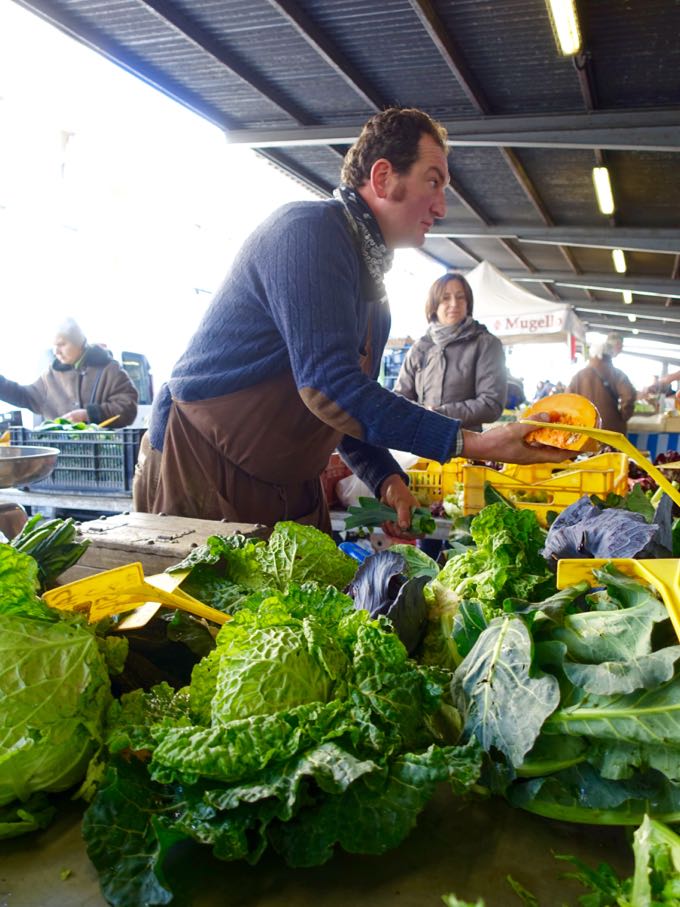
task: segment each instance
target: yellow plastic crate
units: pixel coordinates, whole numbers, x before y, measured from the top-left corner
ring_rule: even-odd
[[[463,513],[467,515],[478,513],[485,505],[484,486],[487,481],[520,509],[533,510],[542,526],[547,524],[548,511],[561,511],[584,495],[594,494],[604,496],[611,492],[623,495],[628,492],[628,457],[621,453],[604,453],[572,463],[560,464],[547,468],[545,464],[507,468],[500,472],[486,467],[468,464],[463,467]]]
[[[414,495],[424,504],[442,501],[446,495],[454,493],[457,485],[463,481],[463,467],[468,461],[463,458],[454,458],[444,464],[422,458],[412,467],[406,470],[409,477],[409,486]]]

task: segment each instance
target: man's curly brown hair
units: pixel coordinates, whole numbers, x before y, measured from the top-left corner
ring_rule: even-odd
[[[448,150],[446,129],[424,112],[415,108],[401,108],[391,107],[371,117],[364,126],[359,137],[346,154],[341,171],[341,182],[356,189],[362,186],[369,180],[371,168],[378,159],[385,158],[390,162],[397,173],[404,174],[409,170],[418,157],[418,147],[421,136],[425,134],[430,135],[446,154]]]

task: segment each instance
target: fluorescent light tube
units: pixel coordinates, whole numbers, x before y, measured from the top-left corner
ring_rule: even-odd
[[[577,54],[581,48],[581,38],[578,20],[573,0],[547,0],[548,9],[559,49],[564,56],[571,56]]]
[[[624,290],[622,291],[623,295],[623,303],[626,304],[632,304],[633,300],[632,296],[632,292],[629,290]]]
[[[613,263],[616,272],[622,274],[626,273],[627,267],[625,256],[623,250],[619,249],[613,249],[612,252]]]
[[[602,213],[606,215],[611,215],[614,211],[614,201],[607,167],[599,166],[601,167],[594,167],[592,171],[595,191],[599,208]]]

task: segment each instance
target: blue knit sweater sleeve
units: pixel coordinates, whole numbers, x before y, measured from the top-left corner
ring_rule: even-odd
[[[285,230],[277,231],[276,242],[269,242],[268,267],[262,275],[272,317],[285,343],[296,384],[309,408],[322,419],[344,433],[375,447],[385,447],[408,451],[420,456],[442,461],[449,459],[455,451],[459,422],[429,411],[386,390],[360,369],[358,364],[369,321],[376,316],[370,310],[381,303],[363,301],[360,286],[361,273],[357,249],[344,221],[344,213],[336,207],[318,206],[318,212],[298,208],[291,211]],[[382,352],[381,348],[372,352],[378,360]]]
[[[395,448],[444,462],[454,455],[459,422],[424,409],[381,387],[375,379],[389,328],[389,311],[377,301],[369,300],[359,253],[338,202],[297,202],[277,210],[248,238],[175,368],[162,399],[155,404],[152,422],[152,444],[162,445],[169,395],[181,401],[198,401],[241,390],[290,370],[304,402],[317,417],[343,434],[366,444],[364,468],[358,466],[363,456],[359,445],[353,445],[352,461],[365,473],[377,456],[376,448]],[[359,366],[360,356],[372,353],[373,374],[365,374]],[[389,467],[386,452],[376,474]]]

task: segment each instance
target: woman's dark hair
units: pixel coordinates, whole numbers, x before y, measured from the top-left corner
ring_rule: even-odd
[[[429,289],[425,310],[426,318],[428,322],[437,322],[437,310],[442,300],[446,287],[450,281],[456,280],[460,282],[464,290],[466,301],[466,315],[471,317],[473,310],[473,292],[467,280],[459,273],[454,272],[452,273],[447,273],[435,281]]]
[[[385,110],[371,117],[364,126],[359,137],[346,154],[341,171],[341,182],[356,189],[364,185],[369,179],[372,166],[378,159],[385,158],[390,162],[398,174],[404,174],[409,170],[418,157],[418,146],[421,136],[425,134],[430,135],[446,154],[448,150],[446,129],[421,110],[414,108],[398,108],[393,107]]]

